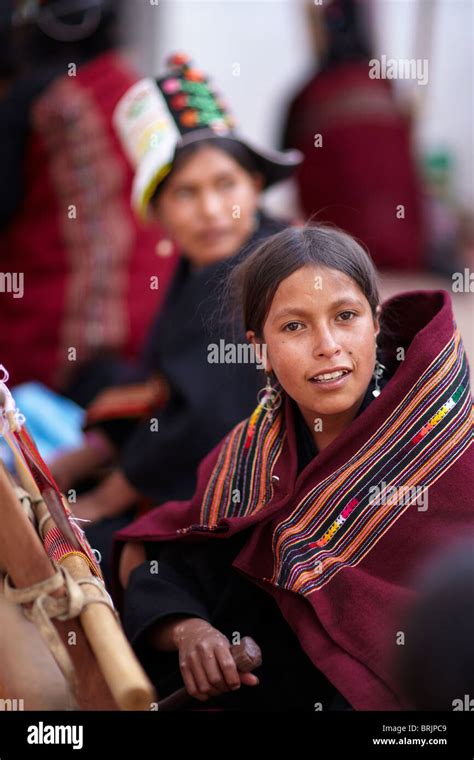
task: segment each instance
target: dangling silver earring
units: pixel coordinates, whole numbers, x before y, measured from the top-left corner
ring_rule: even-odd
[[[278,389],[272,386],[270,377],[268,374],[266,386],[259,391],[257,395],[257,399],[260,406],[261,406],[266,410],[270,412],[270,420],[273,416],[273,414],[280,406],[282,401],[281,394]]]
[[[381,390],[379,386],[379,383],[384,374],[384,370],[386,370],[385,366],[379,362],[378,358],[376,356],[375,366],[374,370],[373,375],[375,382],[375,387],[371,394],[375,397],[380,396]]]

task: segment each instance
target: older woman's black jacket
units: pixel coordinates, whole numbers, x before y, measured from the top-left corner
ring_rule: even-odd
[[[194,271],[187,259],[181,259],[161,311],[154,323],[143,354],[140,370],[130,378],[145,377],[158,372],[164,376],[170,388],[170,398],[164,407],[155,410],[140,422],[125,419],[103,423],[101,427],[120,449],[120,467],[129,481],[156,505],[172,499],[186,499],[192,496],[196,483],[196,470],[200,461],[232,427],[247,416],[255,406],[257,390],[265,384],[264,372],[252,364],[208,363],[209,345],[223,340],[247,343],[244,331],[237,326],[234,334],[228,306],[222,299],[224,285],[230,271],[265,238],[283,229],[284,224],[259,213],[256,231],[243,248],[233,257]]]

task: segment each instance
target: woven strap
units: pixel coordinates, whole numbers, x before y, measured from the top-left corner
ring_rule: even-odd
[[[32,608],[24,608],[24,613],[27,619],[35,623],[60,669],[74,693],[77,688],[77,683],[73,663],[56,628],[51,621],[56,618],[62,622],[77,617],[90,603],[104,603],[116,614],[111,599],[100,580],[93,577],[87,577],[76,580],[72,578],[66,568],[55,565],[56,571],[52,577],[26,588],[14,589],[7,573],[4,580],[4,590],[5,598],[16,604],[23,605],[32,603]],[[80,587],[85,584],[93,585],[101,591],[101,597],[90,596]],[[59,597],[50,596],[64,586],[67,594]]]

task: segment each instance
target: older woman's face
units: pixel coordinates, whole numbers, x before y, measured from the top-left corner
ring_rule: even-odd
[[[227,153],[217,148],[204,146],[199,151],[189,157],[182,166],[172,173],[155,203],[155,212],[158,219],[188,259],[198,266],[205,266],[217,260],[231,256],[244,244],[253,231],[261,186],[261,181],[258,176],[253,177],[246,171]]]
[[[357,284],[348,276],[337,270],[309,266],[300,269],[280,283],[272,302],[263,330],[264,341],[267,345],[267,370],[272,370],[285,390],[297,403],[306,419],[357,412],[373,373],[376,355],[376,336],[379,331],[378,317],[373,319],[369,303]],[[333,379],[320,377],[334,372],[338,375]]]

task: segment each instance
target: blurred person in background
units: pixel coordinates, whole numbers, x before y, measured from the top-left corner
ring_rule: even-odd
[[[283,146],[291,145],[303,151],[305,160],[296,173],[300,204],[305,216],[315,215],[318,222],[332,222],[367,245],[375,264],[382,269],[421,269],[424,265],[424,240],[421,191],[411,147],[410,122],[396,103],[392,83],[385,79],[370,79],[369,62],[373,52],[365,16],[366,4],[352,0],[333,0],[319,7],[312,4],[307,8],[318,61],[318,70],[292,101],[289,107],[283,138]]]
[[[146,228],[135,219],[129,203],[132,173],[111,123],[112,112],[121,96],[139,78],[118,50],[120,3],[106,0],[45,0],[32,3],[7,1],[0,18],[2,42],[2,85],[0,91],[0,266],[18,286],[16,292],[0,292],[0,361],[7,367],[13,386],[34,379],[85,404],[112,380],[106,357],[135,358],[150,322],[163,297],[175,263],[173,258],[156,257],[156,246],[162,234],[156,223]],[[159,289],[150,287],[151,277],[159,277]]]
[[[418,710],[474,710],[474,533],[469,537],[438,553],[425,563],[417,579],[417,599],[411,606],[400,627],[404,634],[403,646],[398,647],[396,665],[399,680],[411,708]]]

